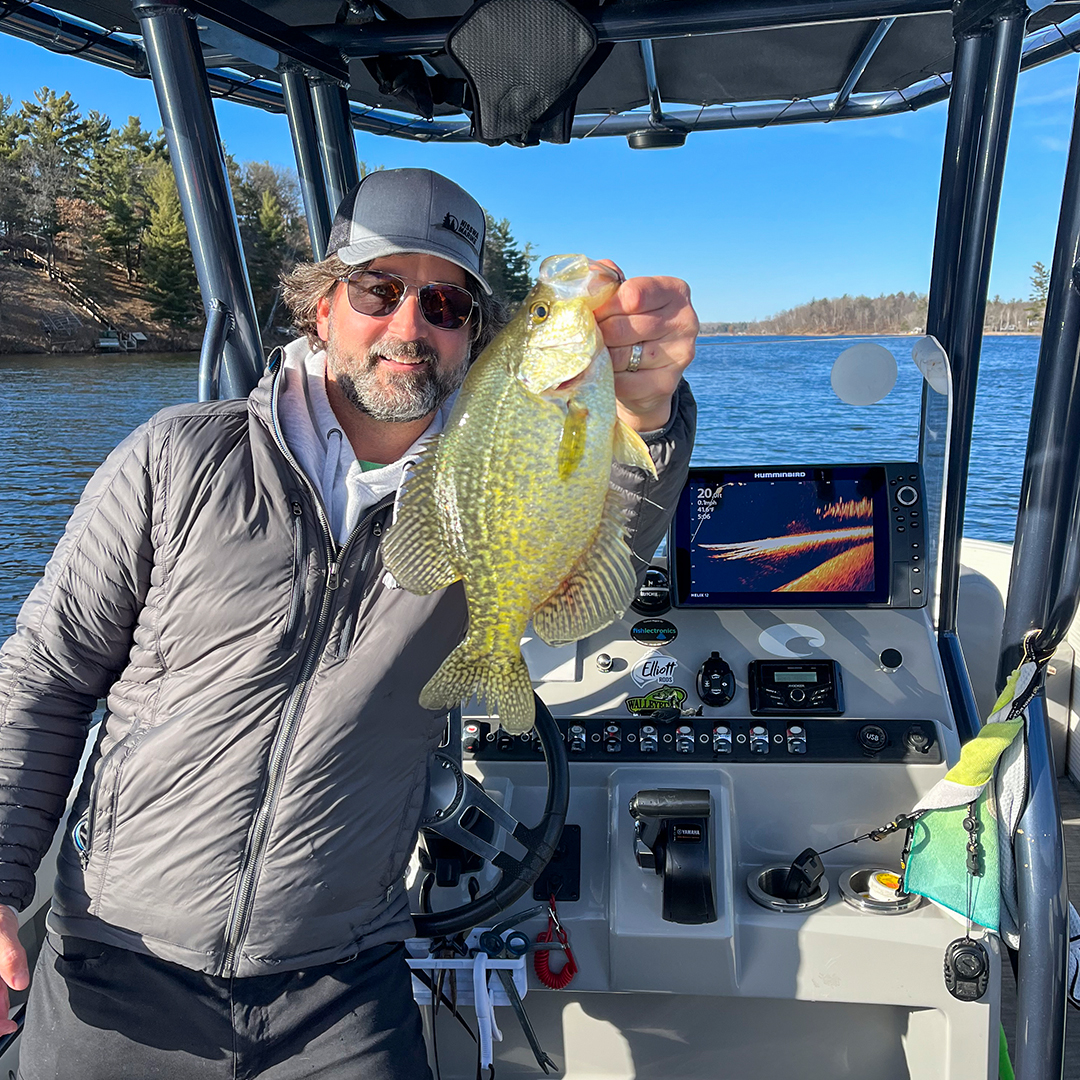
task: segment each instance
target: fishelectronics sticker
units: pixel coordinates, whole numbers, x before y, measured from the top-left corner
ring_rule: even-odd
[[[630,636],[637,643],[654,648],[668,644],[674,641],[678,635],[678,628],[667,619],[653,618],[640,620],[631,627]]]
[[[641,687],[653,682],[670,685],[674,682],[678,662],[675,658],[660,652],[653,652],[637,663],[632,670],[632,676],[636,684]]]

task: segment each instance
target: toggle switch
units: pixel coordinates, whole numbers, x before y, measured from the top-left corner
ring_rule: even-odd
[[[795,754],[802,755],[806,754],[806,734],[805,730],[801,725],[793,724],[787,728],[786,734],[787,750],[789,754]]]
[[[762,724],[756,724],[751,726],[750,731],[749,743],[751,753],[768,754],[769,750],[769,735],[767,727]]]

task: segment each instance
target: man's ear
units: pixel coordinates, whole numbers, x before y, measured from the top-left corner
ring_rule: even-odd
[[[331,308],[329,297],[324,296],[319,299],[317,303],[316,314],[316,326],[319,339],[324,342],[328,341]]]

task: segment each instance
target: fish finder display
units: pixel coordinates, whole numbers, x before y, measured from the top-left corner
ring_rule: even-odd
[[[674,555],[676,603],[682,606],[721,607],[770,607],[859,606],[889,602],[890,571],[888,495],[884,467],[871,465],[758,469],[692,469],[675,515],[671,548]]]

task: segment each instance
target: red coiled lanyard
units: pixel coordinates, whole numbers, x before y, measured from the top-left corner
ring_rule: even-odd
[[[552,950],[542,949],[534,952],[534,969],[539,980],[550,989],[563,990],[570,984],[578,970],[577,965],[568,944],[568,935],[557,917],[554,893],[549,900],[549,920],[547,930],[536,934],[537,944],[551,942],[557,939],[562,946],[565,953],[565,962],[560,971],[553,973],[550,968],[550,954]]]

